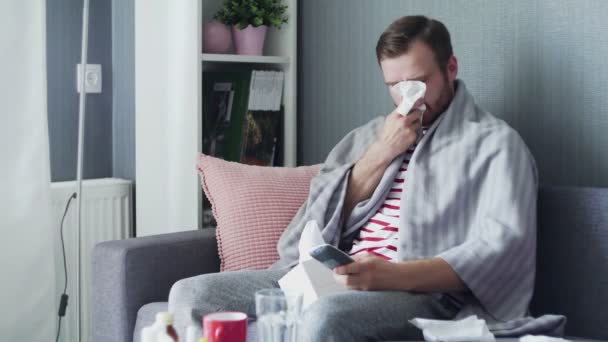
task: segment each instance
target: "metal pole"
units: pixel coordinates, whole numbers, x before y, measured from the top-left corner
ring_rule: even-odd
[[[77,250],[77,267],[75,288],[77,289],[77,318],[76,322],[77,326],[77,341],[81,341],[81,282],[80,278],[81,268],[81,225],[82,179],[84,144],[85,123],[86,113],[86,91],[85,86],[88,43],[89,5],[89,0],[83,0],[82,25],[81,54],[81,72],[79,102],[79,120],[78,143],[77,178],[77,228],[76,232]]]

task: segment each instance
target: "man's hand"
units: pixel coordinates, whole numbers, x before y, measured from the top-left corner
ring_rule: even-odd
[[[348,179],[348,185],[342,213],[345,223],[348,219],[352,211],[356,204],[370,197],[378,185],[388,165],[400,154],[406,151],[416,140],[417,131],[420,126],[420,121],[422,113],[417,110],[413,110],[408,116],[404,117],[396,111],[388,115],[385,119],[383,128],[376,140],[370,145],[364,155],[356,162]]]
[[[368,254],[354,256],[355,262],[334,269],[334,278],[340,283],[351,289],[368,291],[381,290],[431,292],[458,292],[467,290],[466,286],[447,262],[440,258],[425,259],[392,263],[376,256]]]
[[[415,110],[408,115],[404,116],[395,111],[386,117],[382,131],[378,139],[378,143],[382,148],[386,160],[391,161],[400,154],[404,152],[415,143],[417,136],[417,132],[420,127],[422,112]]]
[[[337,281],[350,289],[367,291],[372,290],[389,290],[394,289],[395,278],[398,277],[396,264],[392,263],[374,255],[365,253],[353,257],[356,261],[346,265],[334,268],[334,277]]]

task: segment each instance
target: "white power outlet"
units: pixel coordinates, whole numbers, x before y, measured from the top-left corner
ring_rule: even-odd
[[[85,74],[85,87],[86,93],[102,93],[102,68],[100,64],[87,64]],[[77,90],[79,94],[81,92],[82,72],[81,64],[77,64]]]

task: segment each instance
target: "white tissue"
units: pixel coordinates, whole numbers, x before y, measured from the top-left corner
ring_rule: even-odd
[[[395,92],[401,96],[401,102],[396,110],[402,115],[407,115],[412,109],[414,105],[417,101],[425,96],[426,92],[426,83],[419,81],[411,81],[402,81],[396,84],[391,87],[391,91]],[[426,110],[426,106],[423,104],[416,109],[418,109],[423,112]]]
[[[416,318],[410,321],[414,325],[423,331],[425,341],[434,342],[458,342],[469,341],[494,342],[495,338],[488,328],[485,321],[474,315],[461,320],[454,321],[450,320],[435,320]]]
[[[301,263],[307,260],[312,259],[309,252],[314,248],[325,243],[322,237],[320,230],[316,221],[314,220],[309,220],[306,224],[301,235],[298,248],[299,250],[299,262]]]

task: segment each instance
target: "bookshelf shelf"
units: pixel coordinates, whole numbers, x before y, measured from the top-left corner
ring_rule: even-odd
[[[264,64],[290,64],[290,57],[286,56],[252,56],[246,55],[224,54],[218,54],[203,53],[201,56],[201,61],[206,62],[229,63],[241,63]]]

